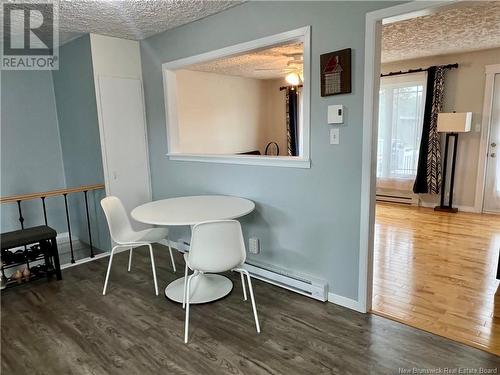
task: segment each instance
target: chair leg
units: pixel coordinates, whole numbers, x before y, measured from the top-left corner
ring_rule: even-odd
[[[168,246],[171,262],[172,264],[173,272],[176,273],[176,267],[173,255],[172,250],[170,246]]]
[[[158,297],[159,292],[158,291],[157,277],[156,274],[154,258],[152,245],[150,244],[148,244],[148,245],[150,252],[151,263],[153,276],[154,280],[155,292]]]
[[[112,248],[110,255],[110,257],[107,270],[104,286],[103,291],[103,295],[107,294],[106,293],[109,277],[112,264],[113,257],[115,250],[120,246],[116,246]]]
[[[245,283],[244,276],[244,275],[241,271],[240,273],[241,281],[242,285],[244,301],[247,301],[247,296]]]
[[[187,287],[188,271],[188,266],[186,262],[185,268],[184,283],[183,300],[183,309],[185,308],[186,300]]]
[[[128,271],[129,273],[131,270],[131,264],[132,260],[133,248],[130,248],[129,253]]]
[[[251,278],[248,272],[246,272],[248,282],[250,297],[251,297],[252,307],[254,315],[256,327],[257,332],[260,333],[260,326],[257,313],[254,295],[251,280]]]
[[[257,332],[260,333],[260,326],[257,313],[255,301],[253,291],[251,280],[250,276],[247,270],[243,269],[235,269],[235,270],[245,274],[247,277],[248,286],[251,299],[253,312],[255,321],[256,327]]]
[[[184,343],[186,343],[187,345],[188,339],[189,320],[190,300],[190,286],[192,278],[196,276],[198,273],[198,271],[194,271],[194,273],[187,278],[186,305],[185,326],[184,339]]]

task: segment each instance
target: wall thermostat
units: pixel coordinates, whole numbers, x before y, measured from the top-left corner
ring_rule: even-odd
[[[328,108],[328,124],[343,124],[344,107],[343,105],[329,105]]]

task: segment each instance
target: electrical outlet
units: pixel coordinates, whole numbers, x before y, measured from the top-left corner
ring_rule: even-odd
[[[338,128],[334,128],[330,129],[330,144],[334,145],[339,144],[339,137],[340,129]]]
[[[249,252],[253,254],[259,254],[260,252],[260,243],[258,238],[249,238]]]

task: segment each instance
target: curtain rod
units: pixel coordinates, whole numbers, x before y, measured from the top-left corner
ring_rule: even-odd
[[[425,68],[411,69],[407,71],[391,72],[383,74],[381,74],[381,77],[393,76],[398,75],[414,73],[418,72],[427,71],[431,68],[429,67]],[[445,69],[449,69],[458,68],[458,62],[454,64],[442,65],[441,67]]]

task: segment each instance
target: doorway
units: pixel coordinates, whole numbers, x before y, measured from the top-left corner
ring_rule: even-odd
[[[425,88],[416,76],[407,75],[401,82],[385,82],[392,100],[384,98],[385,106],[380,106],[381,94],[381,45],[383,25],[431,15],[455,7],[467,7],[466,3],[450,3],[419,4],[414,2],[373,12],[367,15],[365,53],[365,83],[361,225],[360,242],[361,250],[359,298],[365,309],[412,326],[495,353],[500,354],[500,327],[497,323],[500,312],[500,299],[497,292],[498,282],[495,277],[500,245],[500,217],[472,212],[475,206],[474,192],[467,195],[469,212],[454,214],[433,212],[432,207],[436,204],[431,200],[426,207],[394,205],[390,203],[376,204],[377,190],[377,174],[390,180],[398,175],[407,177],[413,173],[418,150],[413,146],[420,140],[407,130],[400,132],[407,123],[418,119],[418,97]],[[389,141],[381,151],[378,124],[380,115],[394,115],[395,104],[403,109],[401,97],[405,98],[405,107],[414,109],[412,116],[405,108],[405,118],[396,116],[396,121],[390,121],[390,127],[382,129]],[[486,138],[489,156],[483,175],[491,176],[490,167],[496,175],[496,155],[491,156],[494,141]],[[468,166],[466,170],[470,176],[461,178],[462,186],[466,187],[475,182],[478,171],[479,150],[473,167]],[[488,129],[477,120],[468,139],[475,137],[476,146]],[[441,56],[438,62],[403,69],[389,69],[395,72],[402,70],[412,74],[431,65],[446,65]],[[473,112],[480,115],[482,108],[464,109],[457,108],[457,112]],[[460,89],[455,79],[454,95],[473,91]],[[411,192],[413,184],[409,177],[409,182],[391,188],[399,188],[403,185]],[[472,99],[482,99],[484,87]],[[469,148],[459,145],[459,150],[464,156]],[[390,138],[395,132],[401,133],[396,142]],[[479,80],[484,81],[484,63]],[[491,129],[490,139],[496,135]],[[458,64],[466,69],[469,64]],[[495,60],[487,64],[499,64]],[[455,108],[449,108],[446,112],[452,112]],[[462,26],[468,22],[458,22]],[[498,50],[494,56],[500,56]]]

